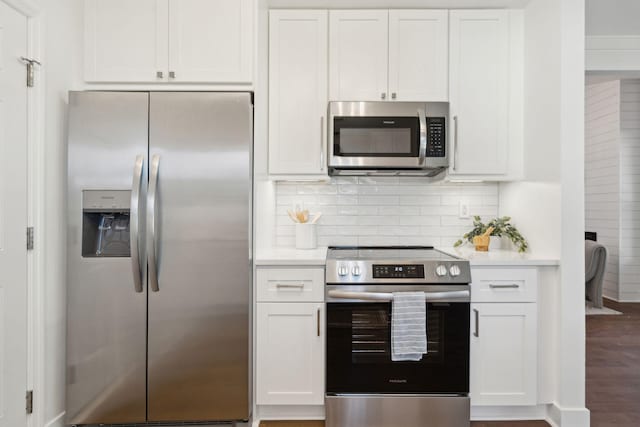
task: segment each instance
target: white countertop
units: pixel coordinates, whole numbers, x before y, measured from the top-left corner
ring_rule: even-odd
[[[469,260],[471,266],[558,266],[560,261],[556,258],[527,253],[520,253],[516,251],[508,250],[492,250],[488,252],[477,252],[471,245],[458,248],[436,248],[441,251],[454,256]]]
[[[276,248],[263,248],[257,250],[255,261],[255,265],[325,265],[326,259],[327,247],[319,247],[315,249]]]
[[[559,266],[559,260],[555,258],[528,253],[523,254],[510,250],[494,250],[487,252],[477,252],[470,245],[458,248],[437,248],[445,253],[465,259],[470,261],[471,266]],[[263,248],[257,250],[255,265],[325,265],[327,249],[325,246],[314,249],[274,248]]]

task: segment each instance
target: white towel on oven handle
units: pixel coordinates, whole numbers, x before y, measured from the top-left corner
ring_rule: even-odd
[[[391,357],[392,361],[419,361],[427,351],[426,305],[424,292],[394,292],[393,295],[391,319]]]

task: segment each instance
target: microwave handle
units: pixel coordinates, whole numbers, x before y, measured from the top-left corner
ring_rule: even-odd
[[[426,160],[427,140],[427,133],[426,114],[424,109],[418,109],[418,115],[420,127],[420,138],[419,157],[419,161],[420,165],[425,165]]]

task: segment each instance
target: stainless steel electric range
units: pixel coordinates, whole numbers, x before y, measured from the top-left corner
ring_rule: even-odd
[[[469,381],[470,289],[470,269],[468,261],[451,256],[429,247],[332,247],[328,250],[326,269],[327,331],[326,362],[326,427],[461,427],[470,425]],[[424,291],[427,314],[427,329],[428,349],[421,361],[391,361],[391,309],[394,292]]]

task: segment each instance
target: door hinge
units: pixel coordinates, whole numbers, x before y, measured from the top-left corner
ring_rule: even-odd
[[[35,71],[34,69],[35,65],[43,65],[38,61],[31,58],[21,57],[20,60],[26,65],[27,69],[27,77],[26,81],[27,87],[34,87],[35,77]]]
[[[27,243],[27,250],[33,250],[34,248],[34,227],[27,227],[26,233]]]
[[[33,392],[32,390],[28,390],[26,393],[26,413],[28,414],[32,414],[33,412]]]

